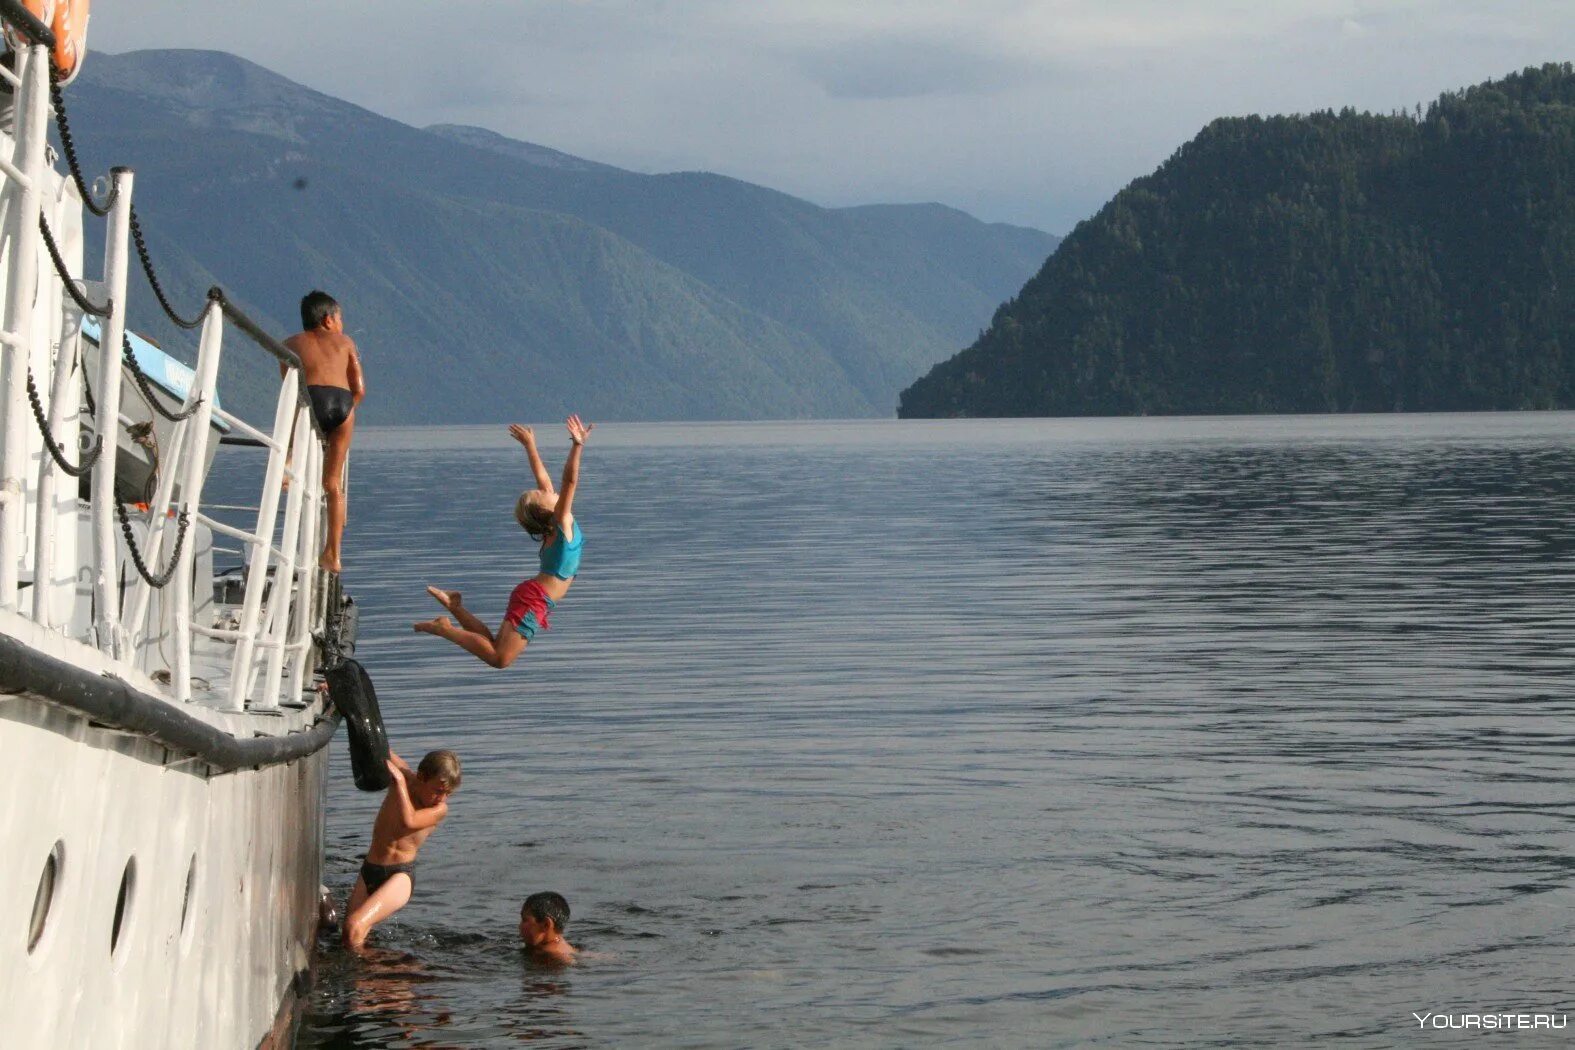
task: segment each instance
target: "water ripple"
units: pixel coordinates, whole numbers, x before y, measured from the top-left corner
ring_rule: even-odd
[[[1415,1011],[1568,1010],[1574,701],[1567,673],[1575,455],[1569,415],[724,425],[598,428],[578,504],[588,538],[585,572],[545,635],[509,673],[487,669],[407,625],[434,612],[422,584],[455,586],[491,622],[533,559],[508,511],[526,472],[501,431],[414,429],[357,435],[346,565],[392,739],[405,754],[453,746],[467,765],[452,817],[424,849],[415,898],[362,961],[328,950],[300,1046],[358,1046],[1237,1046],[1336,1039],[1371,1047],[1412,1042]],[[542,970],[521,957],[512,935],[520,899],[548,887],[572,900],[571,935],[594,954],[574,970]],[[336,753],[327,849],[335,889],[352,880],[378,798],[355,793]]]

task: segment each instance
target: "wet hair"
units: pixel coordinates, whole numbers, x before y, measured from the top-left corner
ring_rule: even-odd
[[[303,297],[300,304],[300,311],[303,330],[309,331],[320,327],[334,314],[340,312],[340,304],[331,296],[321,290],[312,290]]]
[[[533,539],[542,540],[553,527],[552,511],[537,503],[533,503],[530,499],[531,495],[538,490],[530,490],[521,494],[515,506],[515,518],[520,525]]]
[[[561,894],[549,890],[533,894],[524,900],[521,910],[521,920],[528,915],[539,923],[551,920],[557,933],[562,934],[568,923],[570,915],[569,903]]]
[[[458,789],[462,780],[460,759],[451,750],[437,750],[429,753],[422,759],[417,769],[417,775],[423,779],[436,781],[451,791]]]

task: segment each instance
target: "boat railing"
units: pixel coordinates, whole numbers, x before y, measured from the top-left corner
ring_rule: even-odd
[[[165,413],[173,427],[157,455],[155,492],[144,509],[128,507],[116,490],[123,370],[137,367],[125,335],[134,175],[128,168],[113,169],[107,208],[89,201],[90,210],[106,216],[103,282],[87,282],[69,273],[80,266],[81,236],[50,252],[59,282],[39,257],[50,230],[46,213],[82,207],[64,188],[52,202],[44,199],[50,91],[49,33],[13,0],[0,0],[0,17],[33,42],[19,49],[14,70],[0,68],[14,90],[13,154],[0,159],[0,236],[4,236],[4,301],[0,324],[0,408],[4,411],[0,472],[0,609],[21,615],[52,633],[95,647],[112,661],[142,671],[180,702],[200,701],[227,711],[272,711],[300,701],[312,671],[313,629],[325,620],[327,596],[316,558],[323,523],[322,442],[303,396],[299,357],[263,331],[217,288],[211,289],[195,325],[201,328],[195,367],[179,412]],[[201,499],[218,425],[268,453],[263,482],[254,517],[242,527],[217,519]],[[256,425],[219,406],[214,392],[230,325],[284,366],[271,426]],[[198,572],[199,536],[209,542],[221,536],[238,543],[246,562],[240,612],[219,622],[213,597],[197,592],[211,580]],[[82,509],[76,476],[88,472],[66,457],[81,453],[84,399],[103,447],[91,464],[86,552],[74,541]],[[90,388],[81,353],[83,313],[100,313],[99,367]],[[50,377],[48,414],[40,411],[35,372]],[[162,303],[168,309],[144,252],[143,263]],[[80,566],[86,564],[91,586],[80,586]],[[87,191],[71,155],[76,185]],[[193,679],[207,686],[195,699]]]

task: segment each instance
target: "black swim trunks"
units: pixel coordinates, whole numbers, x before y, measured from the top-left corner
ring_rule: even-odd
[[[324,434],[331,434],[348,419],[355,407],[353,395],[349,389],[334,386],[318,385],[309,385],[307,389],[313,413]]]
[[[414,862],[388,865],[380,865],[364,860],[360,870],[360,876],[369,894],[374,893],[395,874],[404,873],[411,879],[413,890],[413,878]]]

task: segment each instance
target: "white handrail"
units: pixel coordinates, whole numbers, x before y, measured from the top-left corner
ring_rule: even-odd
[[[119,420],[122,372],[119,350],[125,329],[125,310],[129,261],[129,222],[134,176],[131,170],[122,168],[112,172],[113,201],[107,221],[104,272],[111,310],[101,326],[96,431],[104,440],[104,449],[94,467],[92,478],[92,510],[95,617],[95,631],[99,648],[114,656],[125,650],[119,626],[117,582],[115,578],[116,550],[113,495],[116,483],[118,423],[104,423]]]
[[[243,637],[237,642],[232,675],[229,708],[233,710],[244,710],[252,676],[252,656],[261,620],[263,590],[267,585],[267,570],[271,552],[267,544],[259,543],[252,548],[240,627]],[[298,399],[299,370],[290,368],[281,385],[273,430],[275,446],[270,449],[259,510],[256,535],[271,537],[274,531],[284,470],[286,434],[295,415]],[[285,587],[289,581],[280,581]]]
[[[298,583],[294,612],[294,641],[291,648],[297,653],[292,661],[285,695],[294,703],[300,702],[310,669],[312,624],[318,620],[315,586],[320,573],[316,559],[319,548],[317,528],[322,516],[319,510],[319,501],[314,499],[312,513],[305,514],[299,532],[296,558]],[[320,491],[324,449],[315,436],[306,442],[300,469],[315,493]]]
[[[10,337],[0,358],[0,383],[4,392],[3,448],[0,452],[0,610],[17,610],[21,560],[26,548],[24,472],[29,452],[25,437],[28,414],[25,387],[37,276],[37,224],[40,213],[40,175],[44,162],[45,116],[48,52],[42,45],[31,45],[19,53],[23,85],[16,97],[17,136],[13,164],[22,178],[12,184],[13,207],[7,213],[10,251],[2,326]]]
[[[231,711],[277,712],[283,701],[299,702],[317,653],[316,635],[328,618],[317,560],[325,509],[321,480],[323,449],[302,398],[300,363],[262,333],[215,292],[204,307],[196,366],[185,400],[189,415],[162,427],[151,466],[158,478],[144,526],[122,543],[117,510],[118,446],[135,419],[123,416],[126,325],[133,173],[116,168],[105,236],[103,291],[111,307],[100,323],[97,376],[79,370],[81,314],[66,304],[64,286],[44,278],[39,225],[45,185],[59,187],[44,155],[49,100],[47,51],[37,46],[24,49],[19,62],[14,151],[0,162],[0,251],[4,251],[5,284],[0,313],[0,610],[20,612],[25,557],[31,553],[30,619],[72,643],[94,645],[115,664],[161,681],[167,671],[172,695],[180,703],[193,700],[193,638],[202,638],[203,675],[212,679],[206,660],[227,661],[230,679],[203,700]],[[214,405],[228,319],[286,363],[271,430],[267,432]],[[266,472],[252,531],[218,521],[203,510],[202,497],[217,425],[257,439],[269,451]],[[60,574],[69,561],[83,512],[74,480],[45,450],[33,427],[25,387],[29,367],[50,398],[45,433],[69,455],[79,454],[84,383],[97,394],[93,427],[102,449],[93,468],[86,512],[91,551],[82,551],[90,592]],[[199,558],[206,576],[216,535],[238,538],[247,566],[239,625],[233,628],[214,615],[193,623]],[[52,206],[72,270],[80,266],[78,227]],[[154,574],[172,557],[168,589],[156,587],[123,560],[128,556]]]
[[[222,310],[211,300],[206,306],[196,370],[191,387],[200,399],[196,410],[186,422],[194,436],[186,453],[186,468],[181,490],[183,506],[194,510],[200,506],[205,476],[206,449],[209,435],[213,399],[220,359],[223,322]],[[175,665],[172,669],[172,683],[177,699],[185,703],[191,699],[191,605],[195,559],[195,542],[185,548],[178,562],[172,585],[175,589],[173,619]]]
[[[298,534],[302,511],[303,491],[310,486],[295,484],[288,490],[275,584],[266,633],[270,649],[263,686],[252,706],[253,710],[277,710],[284,667],[284,647],[290,624],[291,602],[278,600],[280,588],[286,588],[289,594],[297,589],[296,561],[299,551],[295,538]],[[311,423],[305,406],[297,402],[289,441],[293,448],[301,437],[311,434]]]
[[[278,446],[273,438],[247,423],[238,417],[220,408],[214,408],[214,415],[237,430],[259,442],[265,447],[272,449]]]
[[[65,481],[64,472],[48,450],[39,457],[39,474],[35,509],[32,614],[34,621],[47,628],[52,626],[55,597],[55,558],[56,532],[52,523],[57,510],[57,486]],[[81,431],[76,424],[68,435],[64,427],[68,410],[74,421],[79,409],[73,395],[74,363],[79,349],[80,313],[61,308],[60,293],[51,286],[47,299],[59,310],[61,321],[53,364],[54,381],[51,387],[46,426],[49,439],[69,455],[79,448],[74,436]]]

